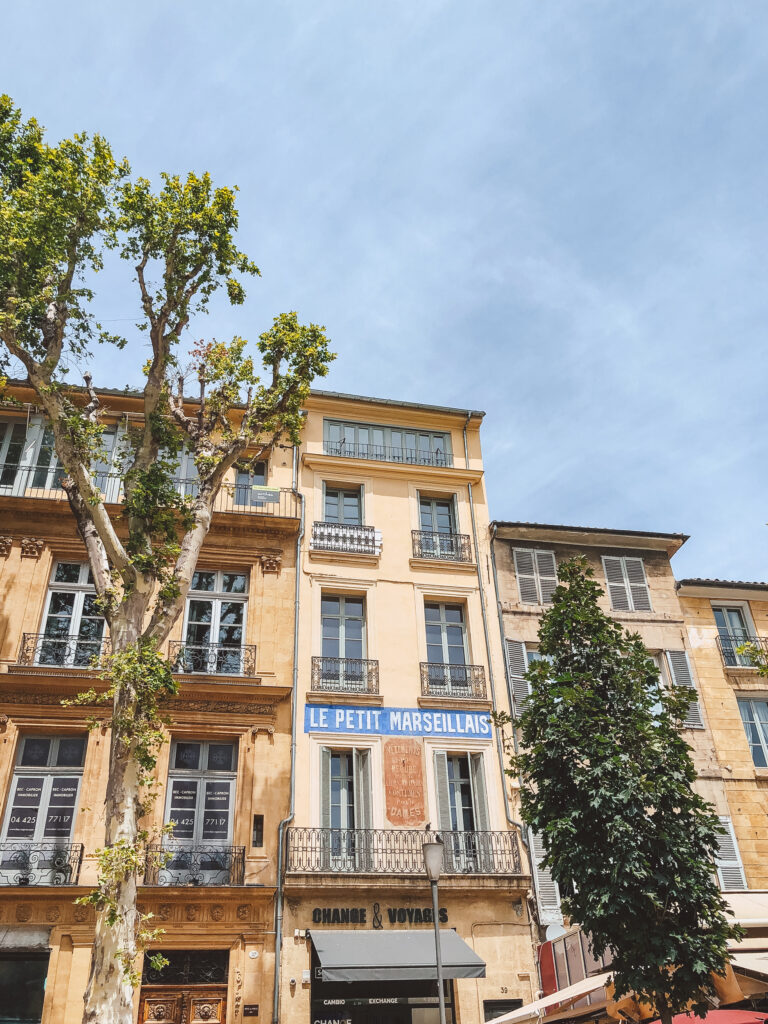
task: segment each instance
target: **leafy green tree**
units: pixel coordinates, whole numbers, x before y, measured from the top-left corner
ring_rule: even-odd
[[[706,997],[715,995],[711,972],[723,974],[728,960],[727,944],[741,932],[726,919],[726,904],[718,888],[713,867],[720,825],[712,807],[693,791],[696,772],[681,728],[691,696],[684,688],[667,689],[660,684],[658,670],[637,634],[630,634],[598,607],[601,592],[585,559],[579,557],[560,566],[552,607],[542,618],[539,634],[542,659],[534,662],[526,673],[532,691],[516,722],[522,746],[512,768],[522,776],[522,815],[534,831],[542,835],[547,853],[544,861],[560,888],[564,912],[581,925],[597,956],[610,951],[616,996],[633,993],[654,1006],[666,1024],[676,1012],[712,1008]]]
[[[176,692],[170,666],[158,651],[181,613],[222,482],[237,461],[258,459],[280,438],[299,440],[302,406],[314,377],[325,375],[332,356],[322,326],[300,324],[295,313],[279,315],[256,342],[265,373],[263,380],[243,338],[197,345],[191,354],[196,402],[186,401],[178,351],[182,333],[222,286],[233,305],[244,302],[242,279],[259,271],[234,241],[238,220],[234,190],[215,186],[208,175],[164,176],[158,190],[142,177],[132,181],[127,163],[116,160],[103,137],[80,135],[51,146],[38,122],[24,119],[8,97],[1,97],[0,116],[0,371],[21,363],[51,429],[58,458],[66,473],[62,484],[90,562],[99,605],[109,625],[113,654],[102,666],[106,687],[82,696],[81,702],[111,701],[111,744],[99,886],[87,899],[97,910],[96,934],[83,1020],[88,1024],[132,1024],[135,953],[155,935],[136,909],[137,886],[150,836],[141,826],[162,731],[161,703]],[[128,340],[105,333],[94,319],[92,277],[101,267],[105,249],[114,249],[133,269],[138,292],[138,327],[150,341],[143,390],[143,421],[129,433],[123,456],[123,506],[109,509],[91,471],[103,454],[102,406],[88,374],[84,391],[66,385],[66,370],[88,358],[94,340],[123,347]],[[181,449],[191,452],[200,478],[194,497],[181,497],[172,482]]]

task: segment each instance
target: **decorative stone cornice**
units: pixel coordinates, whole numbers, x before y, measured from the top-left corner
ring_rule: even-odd
[[[39,558],[43,550],[45,542],[42,538],[26,537],[21,537],[21,557]]]
[[[13,540],[12,536],[0,536],[0,557],[8,557],[11,551]]]
[[[268,550],[260,553],[260,560],[263,574],[272,573],[279,574],[281,569],[282,559],[282,550]]]

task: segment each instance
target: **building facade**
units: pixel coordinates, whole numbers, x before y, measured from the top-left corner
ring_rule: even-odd
[[[186,606],[166,647],[181,689],[166,710],[173,722],[156,771],[161,790],[148,826],[174,822],[173,857],[163,868],[148,866],[140,893],[141,906],[164,931],[161,946],[171,963],[160,976],[146,967],[136,1007],[138,1020],[169,1024],[195,1020],[240,1021],[248,1009],[269,1015],[274,972],[274,895],[277,884],[277,829],[288,805],[296,556],[301,502],[292,488],[292,451],[277,448],[267,464],[234,471],[219,497]],[[17,389],[18,407],[6,407],[0,419],[0,587],[3,596],[0,623],[0,865],[0,1004],[18,1010],[17,1018],[56,1024],[77,1024],[81,1018],[93,938],[93,912],[74,903],[96,880],[95,850],[104,842],[103,808],[109,740],[106,726],[89,731],[85,719],[104,712],[98,707],[62,707],[61,700],[100,684],[91,659],[108,649],[109,636],[96,607],[84,549],[64,495],[51,438],[25,389]],[[115,454],[128,423],[140,417],[140,401],[123,393],[105,394],[105,448]],[[109,503],[119,502],[121,481],[116,463],[96,468],[96,480]],[[183,495],[195,492],[194,470],[182,459],[176,484]]]
[[[527,857],[516,822],[516,809],[489,717],[492,707],[508,708],[488,564],[488,517],[480,442],[481,413],[314,393],[308,404],[298,481],[305,500],[305,542],[302,546],[296,735],[297,755],[295,814],[286,832],[280,1021],[437,1022],[431,899],[421,849],[429,828],[445,840],[444,872],[439,885],[439,918],[446,950],[467,961],[446,965],[448,1020],[477,1024],[530,998],[536,986],[527,898],[531,884]]]

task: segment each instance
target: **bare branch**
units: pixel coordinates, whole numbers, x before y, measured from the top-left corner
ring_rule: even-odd
[[[101,403],[92,385],[92,377],[90,373],[85,373],[83,376],[89,397],[89,402],[84,408],[83,412],[85,417],[91,422],[97,422]]]

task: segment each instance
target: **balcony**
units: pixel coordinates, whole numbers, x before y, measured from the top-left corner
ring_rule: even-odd
[[[337,552],[374,556],[379,556],[381,551],[381,533],[370,526],[351,524],[340,524],[324,522],[314,522],[310,542],[310,551]]]
[[[759,668],[759,663],[748,653],[739,653],[739,649],[745,645],[750,645],[758,649],[767,660],[768,658],[768,638],[746,636],[740,633],[723,634],[718,635],[717,639],[723,663],[726,668]]]
[[[291,488],[267,488],[253,487],[247,484],[238,484],[231,480],[223,483],[214,504],[214,512],[266,516],[278,518],[300,519],[299,496]],[[0,467],[0,478],[4,496],[10,497],[65,501],[66,495],[60,483],[65,474],[61,469],[48,470],[33,466],[6,464]],[[96,472],[92,478],[106,503],[121,503],[123,496],[123,479],[121,474]],[[193,498],[197,496],[199,484],[196,478],[174,480],[177,491],[182,497]]]
[[[453,455],[449,452],[420,450],[415,448],[395,447],[365,443],[352,443],[344,441],[331,441],[325,440],[323,444],[323,454],[341,457],[416,465],[448,467],[453,467]]]
[[[420,558],[464,562],[472,562],[472,549],[469,535],[417,530],[412,530],[413,546],[413,557]]]
[[[379,664],[377,660],[365,659],[354,659],[327,657],[312,657],[311,691],[325,691],[364,694],[379,694]]]
[[[111,653],[111,644],[108,638],[89,638],[76,635],[54,635],[42,633],[24,633],[16,664],[24,666],[50,666],[58,668],[66,668],[95,669],[100,658]]]
[[[448,697],[487,700],[484,666],[478,665],[428,663],[422,662],[420,666],[422,696]]]
[[[230,645],[218,644],[192,645],[179,641],[170,641],[168,658],[174,673],[187,674],[221,675],[251,677],[256,676],[256,645]]]
[[[296,827],[287,829],[287,872],[303,873],[406,875],[424,876],[424,865],[422,846],[427,834],[420,830],[303,828]],[[474,832],[443,832],[445,873],[459,875],[523,875],[517,834],[513,832]]]
[[[76,885],[83,856],[83,845],[51,841],[36,843],[21,841],[5,841],[0,844],[0,885],[17,886],[47,886]]]
[[[149,886],[239,886],[244,884],[245,846],[189,845],[170,843],[165,846],[151,846],[147,848],[147,857],[145,866],[144,885]]]

